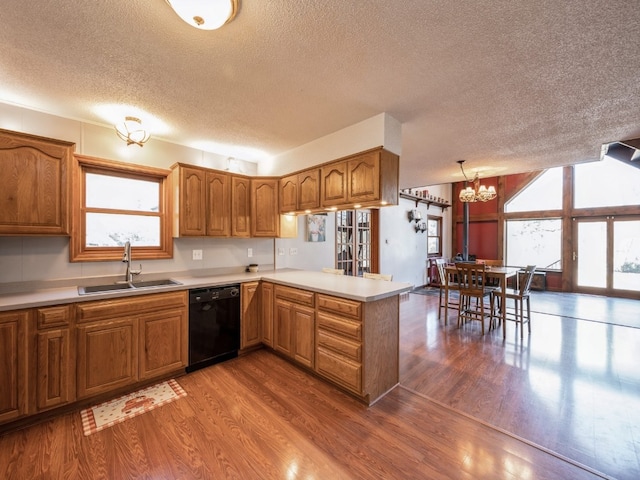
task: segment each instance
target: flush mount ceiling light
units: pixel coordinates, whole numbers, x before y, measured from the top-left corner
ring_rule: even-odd
[[[484,185],[480,185],[479,176],[477,172],[472,182],[473,186],[466,186],[466,188],[462,189],[459,195],[459,200],[462,202],[475,202],[479,201],[486,202],[495,199],[497,195],[494,186],[485,187]],[[458,160],[462,173],[467,183],[470,182],[465,173],[463,167],[464,160]]]
[[[150,134],[142,126],[140,119],[136,117],[126,116],[124,121],[115,125],[115,129],[118,136],[120,138],[127,143],[127,145],[135,144],[142,147],[145,142],[149,140]]]
[[[205,30],[215,30],[234,19],[238,9],[238,0],[166,0],[179,17],[191,26]]]

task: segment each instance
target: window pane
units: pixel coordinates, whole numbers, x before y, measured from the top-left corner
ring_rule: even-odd
[[[606,288],[607,284],[607,224],[604,220],[599,222],[580,222],[578,225],[578,259],[577,282],[579,286],[585,287]]]
[[[558,167],[547,170],[505,205],[505,212],[543,211],[546,210],[558,210],[562,209],[562,179],[563,167]]]
[[[614,249],[613,288],[618,289],[640,291],[640,221],[615,221],[614,226]]]
[[[86,207],[155,212],[159,212],[159,192],[160,186],[158,182],[148,181],[112,176],[87,173],[85,186],[86,196]]]
[[[436,220],[428,219],[427,222],[427,235],[430,236],[437,236],[439,235],[438,228],[439,222]]]
[[[438,254],[440,253],[439,244],[439,238],[437,237],[429,237],[428,240],[428,254]]]
[[[153,216],[131,215],[101,214],[103,213],[86,213],[86,247],[105,247],[124,246],[126,241],[130,241],[132,246],[151,246],[156,247],[160,246],[160,218]]]
[[[540,269],[548,269],[561,270],[561,246],[562,224],[560,219],[538,219],[536,220],[514,220],[506,222],[507,260],[508,265],[518,266],[535,265]]]
[[[575,208],[582,208],[630,205],[640,205],[640,169],[627,165],[622,162],[606,157],[601,161],[576,165],[574,169],[575,185]]]

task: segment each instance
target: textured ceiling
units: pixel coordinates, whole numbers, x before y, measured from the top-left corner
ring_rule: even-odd
[[[87,122],[110,124],[101,105],[133,105],[160,121],[153,134],[172,142],[202,148],[206,141],[276,155],[385,111],[402,124],[401,188],[461,180],[457,159],[466,159],[465,170],[485,176],[510,173],[599,159],[601,143],[640,137],[640,10],[637,0],[537,0],[450,1],[446,0],[320,0],[286,1],[242,0],[236,20],[216,31],[200,31],[185,24],[163,0],[44,1],[2,0],[0,7],[0,100]],[[236,157],[250,159],[249,153],[235,153]]]

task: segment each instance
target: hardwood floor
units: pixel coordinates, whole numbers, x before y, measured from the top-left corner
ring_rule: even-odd
[[[342,479],[398,478],[455,479],[584,479],[604,477],[562,458],[566,456],[618,478],[638,478],[639,388],[637,361],[638,338],[627,331],[592,322],[586,326],[573,319],[535,315],[530,338],[526,334],[522,345],[511,324],[504,344],[500,330],[481,337],[477,323],[457,329],[452,321],[447,327],[437,321],[437,297],[406,295],[401,310],[401,385],[369,409],[321,380],[302,371],[268,351],[263,350],[178,378],[188,396],[88,437],[83,437],[79,411],[0,437],[0,479],[220,479],[225,478]],[[516,436],[541,444],[542,449]],[[575,337],[588,347],[576,346]]]
[[[437,297],[416,295],[403,304],[401,335],[401,384],[445,405],[619,479],[640,479],[640,370],[639,366],[640,329],[624,325],[640,325],[640,301],[581,295],[565,295],[534,292],[532,299],[532,333],[521,341],[512,321],[507,323],[507,340],[503,342],[500,328],[482,337],[478,324],[469,324],[460,329],[450,319],[448,327],[437,320]]]

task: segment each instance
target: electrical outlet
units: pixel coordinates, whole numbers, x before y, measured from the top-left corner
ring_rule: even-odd
[[[248,248],[247,251],[247,255],[249,258],[253,257],[253,250],[252,248]]]
[[[192,260],[202,260],[203,258],[203,251],[201,250],[192,250]]]
[[[278,255],[281,256],[285,255],[285,249],[280,247],[279,249],[278,247]]]
[[[293,247],[289,249],[289,255],[297,255],[298,253],[298,249]]]

